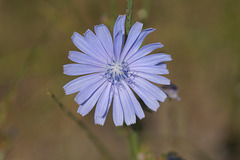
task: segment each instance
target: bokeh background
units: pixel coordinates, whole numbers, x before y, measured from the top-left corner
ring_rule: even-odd
[[[112,153],[117,160],[128,159],[129,155],[126,138],[117,130],[112,121],[112,114],[110,113],[104,126],[95,126],[93,118],[93,112],[83,118],[79,115],[75,114],[78,106],[73,100],[75,95],[65,96],[62,86],[75,77],[63,75],[62,66],[70,62],[67,57],[70,50],[77,50],[71,40],[72,33],[76,31],[83,34],[87,28],[93,29],[94,25],[105,23],[111,28],[117,15],[125,13],[127,1],[123,0],[112,1],[107,0],[0,0],[0,160],[56,160],[77,159],[100,160],[104,159],[83,131],[70,119],[60,109],[46,94],[46,90],[52,91],[60,101],[90,128]],[[168,100],[154,113],[146,113],[146,118],[142,119],[143,129],[141,136],[142,148],[159,157],[163,154],[173,151],[187,160],[240,160],[240,154],[240,70],[240,1],[234,0],[135,0],[133,18],[133,22],[138,21],[144,22],[144,28],[152,27],[158,29],[147,37],[143,44],[162,42],[165,46],[161,51],[171,54],[173,61],[167,63],[170,73],[167,77],[179,87],[179,95],[182,101]]]

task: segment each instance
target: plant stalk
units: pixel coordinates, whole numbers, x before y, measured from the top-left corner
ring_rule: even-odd
[[[106,160],[111,160],[115,159],[113,157],[107,149],[102,143],[97,136],[95,136],[93,132],[80,120],[74,116],[74,114],[67,109],[57,98],[52,92],[48,91],[46,92],[49,97],[54,100],[54,101],[68,117],[72,119],[82,130],[84,132],[85,132],[88,137],[92,142],[98,150]]]
[[[126,36],[127,36],[130,30],[131,26],[132,17],[133,9],[133,1],[135,0],[128,0],[127,8],[126,13]]]
[[[138,132],[134,130],[134,129],[130,127],[129,129],[129,133],[128,137],[130,152],[131,160],[137,160],[138,158],[137,159],[138,153],[138,144],[139,146],[138,141],[139,136],[138,138]]]

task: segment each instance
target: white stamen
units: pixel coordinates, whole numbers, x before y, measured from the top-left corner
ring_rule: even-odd
[[[131,75],[130,70],[127,63],[126,62],[118,63],[117,63],[113,61],[112,63],[107,64],[106,71],[104,76],[108,79],[109,82],[112,82],[113,85],[121,85],[121,80],[123,80],[129,83],[129,82],[133,81],[131,80],[132,74]]]

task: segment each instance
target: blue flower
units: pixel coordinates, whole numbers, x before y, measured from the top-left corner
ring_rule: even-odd
[[[160,105],[158,101],[163,102],[167,96],[159,87],[149,82],[150,81],[157,84],[162,84],[166,85],[170,84],[170,80],[158,75],[169,74],[165,64],[161,62],[171,61],[170,55],[160,53],[149,55],[153,50],[163,47],[162,43],[154,43],[146,45],[141,48],[140,47],[146,36],[155,30],[151,28],[142,31],[143,25],[142,23],[137,22],[132,26],[125,43],[124,44],[125,32],[125,15],[120,15],[116,20],[113,31],[113,40],[107,27],[102,24],[94,27],[95,35],[91,30],[87,30],[84,35],[84,37],[75,32],[72,37],[72,40],[76,47],[83,52],[73,51],[69,51],[69,59],[76,63],[64,65],[64,74],[72,76],[82,76],[71,81],[63,87],[67,95],[78,92],[74,100],[79,104],[78,112],[83,116],[87,115],[93,108],[96,104],[95,114],[94,115],[95,123],[103,126],[111,104],[113,104],[113,121],[116,126],[122,126],[124,122],[128,125],[136,123],[136,116],[140,119],[145,117],[142,107],[134,95],[133,90],[151,110],[156,111]]]

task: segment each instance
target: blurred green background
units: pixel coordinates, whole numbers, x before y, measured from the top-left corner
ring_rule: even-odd
[[[240,160],[240,154],[240,54],[240,1],[234,0],[135,0],[133,18],[133,22],[138,21],[144,22],[144,28],[152,27],[158,29],[147,37],[143,44],[162,42],[165,46],[161,51],[171,54],[173,61],[167,64],[171,74],[166,76],[179,87],[179,95],[182,101],[165,101],[155,114],[146,113],[146,117],[142,121],[144,125],[141,140],[149,150],[157,157],[170,151],[174,151],[187,160]],[[93,29],[94,25],[104,23],[111,27],[117,15],[125,13],[127,1],[117,0],[115,8],[113,1],[105,0],[0,0],[0,159],[13,160],[60,160],[73,159],[102,160],[103,158],[92,143],[76,124],[70,120],[46,94],[47,89],[51,90],[72,112],[76,113],[78,105],[73,100],[75,95],[65,96],[62,86],[75,77],[63,75],[62,66],[70,62],[67,57],[70,50],[77,50],[70,39],[74,31],[83,34],[87,28]],[[94,125],[93,112],[83,118],[77,114],[78,118],[83,120],[100,139],[118,160],[128,159],[127,140],[117,130],[112,121],[112,113],[109,113],[106,123],[103,127]]]

